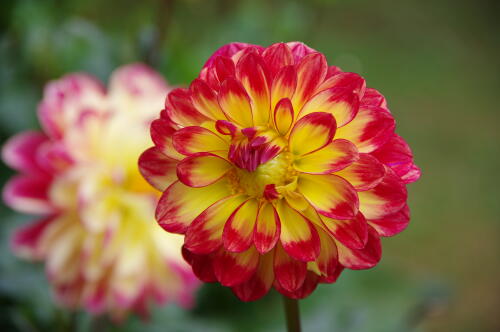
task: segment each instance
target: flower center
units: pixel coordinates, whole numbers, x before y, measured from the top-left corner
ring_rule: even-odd
[[[296,176],[296,172],[291,165],[291,156],[289,152],[284,151],[265,163],[259,165],[254,171],[250,171],[240,168],[235,168],[229,176],[231,183],[236,192],[241,192],[253,197],[271,199],[277,198],[278,193],[276,191],[275,187],[282,186],[292,182]]]

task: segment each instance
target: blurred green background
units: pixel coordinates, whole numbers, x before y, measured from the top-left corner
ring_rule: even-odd
[[[500,331],[500,206],[498,190],[500,162],[499,97],[500,79],[500,2],[496,0],[404,0],[398,1],[336,0],[293,1],[275,0],[129,0],[113,1],[91,0],[1,0],[0,5],[0,142],[18,131],[37,127],[35,111],[45,83],[71,71],[87,71],[105,80],[115,67],[134,61],[146,61],[155,67],[173,84],[186,84],[194,78],[208,56],[218,47],[233,40],[267,45],[280,41],[300,40],[325,53],[330,63],[361,74],[387,97],[390,108],[398,122],[398,131],[410,144],[423,174],[421,180],[410,186],[411,224],[404,233],[383,241],[384,254],[381,263],[370,271],[346,271],[335,285],[323,285],[302,303],[304,331]],[[0,330],[5,331],[85,331],[90,328],[90,318],[84,313],[72,314],[53,306],[42,266],[19,261],[9,252],[8,237],[14,227],[28,221],[28,217],[15,214],[3,205],[0,209],[1,220],[0,291]],[[241,303],[224,287],[206,284],[199,293],[196,308],[187,312],[173,306],[155,309],[151,321],[145,324],[133,316],[120,326],[107,329],[124,331],[284,331],[280,297],[274,292],[255,303]],[[13,172],[0,165],[0,183],[4,183]]]

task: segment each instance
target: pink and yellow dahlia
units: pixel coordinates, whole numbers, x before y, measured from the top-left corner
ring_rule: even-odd
[[[319,282],[333,283],[344,268],[363,269],[374,267],[381,258],[380,237],[398,234],[409,223],[406,184],[418,180],[421,171],[414,165],[411,151],[403,139],[395,133],[395,121],[388,109],[385,98],[375,89],[366,88],[365,80],[355,73],[343,72],[335,66],[328,66],[324,55],[299,42],[273,44],[266,48],[254,45],[235,43],[224,46],[211,57],[188,89],[176,89],[170,92],[160,117],[151,124],[151,133],[155,146],[145,151],[139,161],[142,173],[151,184],[163,192],[156,211],[157,222],[168,232],[185,234],[183,254],[201,280],[208,282],[216,281],[231,288],[240,299],[247,301],[261,298],[272,286],[287,297],[302,298],[310,294]]]
[[[178,301],[183,305],[190,305],[192,291],[197,282],[181,255],[182,237],[164,232],[154,220],[154,210],[160,193],[146,183],[139,172],[136,161],[140,154],[151,142],[148,135],[149,124],[162,106],[164,98],[169,89],[162,77],[143,64],[124,66],[113,73],[108,91],[97,79],[85,74],[71,74],[48,84],[37,112],[44,132],[29,131],[19,134],[8,141],[3,150],[3,160],[19,172],[4,188],[4,201],[18,211],[41,216],[39,220],[18,230],[13,236],[13,249],[21,256],[45,262],[47,274],[57,298],[63,305],[74,308],[83,307],[95,314],[108,313],[115,319],[122,319],[130,310],[146,316],[150,302]]]

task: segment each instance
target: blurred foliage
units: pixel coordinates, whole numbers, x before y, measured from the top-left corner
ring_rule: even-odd
[[[242,41],[267,45],[279,41],[300,40],[325,53],[330,61],[346,70],[359,72],[388,98],[390,108],[398,122],[398,132],[408,140],[423,171],[422,180],[410,186],[410,202],[413,218],[409,228],[397,237],[385,240],[383,261],[371,271],[346,271],[335,285],[323,285],[301,304],[305,331],[500,331],[500,285],[497,280],[500,273],[500,238],[498,193],[500,161],[498,144],[500,140],[497,94],[500,87],[500,39],[499,2],[495,0],[457,1],[406,0],[402,1],[336,0],[293,1],[277,0],[123,0],[117,1],[81,0],[3,0],[0,5],[0,140],[19,131],[37,127],[35,110],[46,82],[71,71],[85,71],[105,80],[118,65],[136,61],[148,61],[174,85],[186,84],[195,77],[206,59],[216,48],[230,41]],[[94,321],[85,313],[70,313],[54,306],[41,266],[20,261],[9,253],[8,237],[12,229],[29,220],[1,206],[0,307],[0,330],[5,331],[106,331],[275,331],[284,329],[280,297],[274,292],[258,302],[242,304],[226,289],[216,285],[205,285],[199,294],[196,308],[185,312],[174,306],[155,309],[148,324],[133,316],[117,328],[103,320]],[[3,183],[13,172],[0,165],[0,179]]]

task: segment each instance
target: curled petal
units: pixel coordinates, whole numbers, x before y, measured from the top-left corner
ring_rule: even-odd
[[[345,246],[341,243],[337,241],[337,245],[340,263],[347,268],[355,270],[366,269],[372,268],[374,266],[380,261],[382,253],[380,238],[376,231],[370,226],[368,226],[368,239],[366,245],[363,249],[351,249]]]
[[[242,252],[247,250],[251,246],[253,238],[254,227],[256,220],[259,207],[256,199],[250,199],[233,212],[233,213],[229,218],[224,227],[223,236],[223,243],[226,250],[230,252]]]
[[[294,111],[290,99],[286,98],[282,98],[277,104],[274,110],[274,116],[273,118],[275,127],[279,134],[283,136],[287,134],[291,127],[293,123],[294,119]]]
[[[215,91],[204,81],[200,79],[195,79],[190,86],[190,90],[192,98],[192,103],[200,113],[211,119],[215,120],[220,119],[224,119],[225,117],[218,103],[217,97]]]
[[[397,234],[401,232],[408,226],[410,219],[410,212],[407,204],[397,212],[393,214],[385,216],[380,219],[375,219],[369,220],[369,224],[375,229],[380,236],[389,237]]]
[[[400,179],[390,168],[386,167],[386,173],[382,181],[377,186],[372,189],[358,193],[360,205],[360,210],[368,220],[375,219],[379,219],[398,211],[406,204],[407,196],[407,191],[405,186]]]
[[[301,172],[313,174],[329,174],[343,169],[359,159],[358,152],[354,144],[344,139],[338,139],[333,141],[325,147],[302,156],[294,160],[294,168]]]
[[[389,112],[382,108],[369,106],[361,107],[355,118],[350,122],[337,130],[336,138],[344,138],[354,143],[360,152],[367,153],[374,151],[386,143],[394,134],[395,122],[393,118]]]
[[[299,156],[321,149],[330,143],[335,135],[336,127],[336,123],[334,117],[328,113],[312,113],[300,119],[294,126],[291,131],[289,138],[289,147],[291,152],[295,155]]]
[[[279,238],[281,230],[281,226],[278,214],[276,210],[272,204],[264,202],[260,207],[257,217],[257,221],[256,221],[253,239],[256,249],[262,254],[269,252],[273,248],[274,248]]]
[[[235,75],[235,63],[230,57],[220,56],[216,58],[214,63],[215,69],[216,74],[219,82],[222,82],[228,78],[236,76]]]
[[[237,285],[232,288],[232,290],[240,300],[247,302],[248,301],[254,301],[264,296],[268,292],[272,285],[274,280],[273,261],[273,255],[274,254],[270,253],[265,255],[260,256],[259,264],[257,269],[250,279],[243,283]]]
[[[319,238],[315,228],[308,219],[295,210],[290,207],[284,200],[280,200],[277,206],[277,210],[281,223],[281,232],[280,237],[281,243],[285,251],[293,258],[302,261],[313,261],[318,257],[320,250]]]
[[[317,267],[323,277],[327,279],[334,277],[336,274],[338,263],[338,255],[337,248],[335,242],[329,234],[325,231],[318,227],[317,228],[318,234],[320,239],[321,249],[320,254],[316,260]]]
[[[294,107],[295,111],[299,111],[308,99],[313,95],[317,88],[324,79],[327,72],[327,63],[325,57],[319,53],[313,53],[305,56],[301,59],[297,66],[297,87],[292,99],[292,103]]]
[[[313,96],[304,106],[300,112],[299,118],[308,114],[315,112],[324,112],[332,114],[335,118],[338,127],[342,127],[354,119],[359,109],[359,97],[352,89],[346,88],[331,88],[320,92]]]
[[[341,72],[331,76],[322,83],[318,89],[318,91],[322,91],[327,89],[336,88],[344,88],[353,92],[360,98],[363,97],[366,89],[366,81],[359,75],[355,73],[347,72]]]
[[[193,188],[186,186],[178,181],[174,182],[170,187],[166,189],[158,203],[156,211],[156,218],[160,226],[169,232],[182,234],[186,232],[187,228],[198,215],[212,204],[232,194],[229,189],[228,183],[223,180],[208,186],[200,188]]]
[[[209,119],[197,110],[192,103],[191,98],[191,94],[188,90],[179,88],[170,92],[167,98],[166,107],[167,113],[172,121],[180,125],[185,126],[195,126],[200,124]]]
[[[197,153],[183,159],[177,166],[177,176],[181,182],[191,187],[200,188],[211,184],[222,178],[233,166],[226,160],[214,154],[202,152],[201,153]]]
[[[53,212],[54,209],[49,200],[48,191],[51,181],[49,177],[18,175],[9,180],[4,187],[3,192],[3,198],[5,203],[12,208],[20,212],[31,214],[47,214]]]
[[[274,251],[274,272],[276,281],[281,287],[287,291],[292,292],[300,288],[303,284],[306,277],[307,271],[307,263],[305,262],[296,260],[289,256],[282,247],[281,245],[277,245]]]
[[[273,81],[271,91],[271,108],[274,109],[276,105],[281,99],[286,98],[291,99],[294,94],[296,88],[297,82],[297,74],[294,66],[285,66],[279,71]]]
[[[175,172],[178,161],[168,157],[161,152],[159,148],[155,147],[152,147],[142,153],[138,161],[139,169],[142,175],[152,186],[161,191],[163,191],[177,179]]]
[[[269,120],[270,108],[270,89],[267,78],[268,74],[266,66],[262,57],[255,53],[248,53],[240,59],[237,65],[236,74],[249,96],[252,104],[252,109],[254,125],[267,125]]]
[[[363,191],[371,189],[380,183],[384,177],[385,173],[385,166],[375,158],[369,154],[359,153],[359,159],[346,168],[345,168],[335,173],[344,178],[358,191]]]
[[[223,82],[218,96],[218,100],[223,112],[229,120],[238,124],[244,127],[253,127],[253,116],[249,97],[243,86],[235,78],[228,78]]]
[[[387,103],[385,97],[379,92],[375,89],[371,88],[367,88],[361,100],[361,105],[374,106],[378,107],[387,108]]]
[[[212,65],[217,57],[220,56],[231,57],[238,52],[246,48],[251,47],[259,47],[256,45],[254,45],[246,43],[237,42],[233,42],[225,45],[216,50],[212,56],[208,59],[204,65],[204,67],[207,67]]]
[[[188,250],[198,254],[208,254],[214,251],[221,246],[223,229],[226,222],[230,216],[247,198],[245,195],[233,195],[218,201],[210,206],[199,215],[192,223],[187,230],[185,240],[185,246]]]
[[[210,130],[203,127],[195,126],[191,126],[189,127],[185,127],[175,132],[173,136],[172,136],[174,148],[180,153],[187,155],[192,155],[201,152],[210,152],[228,150],[228,143],[219,136]]]
[[[273,79],[276,75],[284,66],[293,65],[294,61],[292,53],[289,47],[284,43],[277,43],[272,45],[265,49],[262,55],[265,61],[272,77]]]
[[[308,296],[315,290],[320,279],[318,275],[311,271],[307,271],[305,279],[303,283],[299,288],[292,292],[288,291],[283,287],[282,288],[280,284],[276,284],[275,287],[277,291],[286,296],[295,299],[302,299]]]
[[[335,175],[316,175],[300,174],[299,176],[297,188],[317,211],[321,214],[327,217],[344,220],[353,218],[357,215],[359,204],[358,195],[353,187],[345,180]]]
[[[317,51],[313,49],[301,42],[288,42],[287,45],[290,49],[296,64],[300,62],[301,59],[305,57],[305,56],[313,53],[317,53]]]
[[[346,246],[353,249],[362,249],[366,244],[368,237],[368,230],[367,221],[361,213],[358,213],[356,217],[352,219],[348,220],[341,220],[329,218],[323,216],[322,219],[324,224],[335,238],[336,239]]]
[[[249,280],[253,276],[257,269],[259,262],[259,253],[252,247],[241,253],[231,253],[221,248],[215,255],[213,265],[215,275],[218,281],[224,286],[233,287]]]
[[[180,160],[185,157],[177,151],[173,146],[172,137],[176,130],[171,124],[168,120],[160,118],[161,119],[154,120],[151,124],[150,130],[151,132],[151,137],[156,146],[160,149],[162,153],[171,158],[176,160]]]
[[[182,254],[185,260],[192,268],[193,272],[201,281],[206,282],[214,282],[218,280],[215,276],[213,266],[213,258],[212,260],[213,255],[198,255],[193,253],[187,249],[184,245],[182,248]]]

